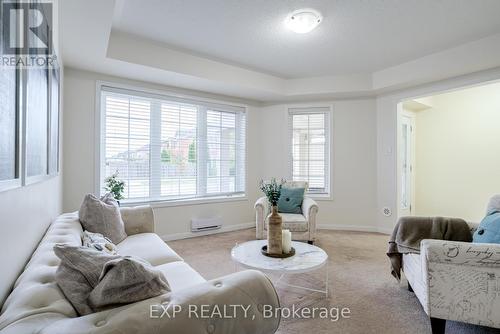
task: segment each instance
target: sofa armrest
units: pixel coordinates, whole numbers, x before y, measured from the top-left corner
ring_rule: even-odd
[[[305,217],[306,221],[308,222],[309,236],[309,241],[314,241],[316,237],[316,216],[318,212],[319,208],[317,204],[313,199],[305,196],[302,205],[302,212]]]
[[[500,244],[479,244],[439,240],[421,240],[421,266],[424,290],[424,297],[421,301],[426,311],[430,317],[469,323],[492,327],[500,327],[500,296],[496,288],[497,281],[500,276]]]
[[[269,211],[269,205],[268,201],[266,197],[260,197],[256,202],[254,206],[256,213],[256,238],[259,239],[263,239],[265,238],[264,227],[266,216],[268,215]]]
[[[265,197],[260,197],[256,202],[254,206],[255,209],[258,210],[262,210],[264,214],[268,213],[269,211],[269,203],[266,197],[264,196]]]
[[[154,233],[154,214],[152,208],[149,206],[137,206],[135,207],[121,207],[120,210],[123,222],[124,222],[127,235],[132,235],[140,233]]]
[[[277,330],[280,320],[279,316],[268,317],[267,310],[271,308],[275,311],[279,306],[279,300],[273,285],[265,275],[258,271],[247,270],[229,275],[180,290],[132,304],[76,318],[68,318],[51,323],[40,332],[45,333],[72,333],[76,334],[91,333],[148,333],[204,334],[208,333],[219,334],[235,333],[242,334],[272,334]],[[216,304],[224,318],[212,313]],[[247,309],[246,314],[240,306],[233,314],[233,305],[242,305]],[[202,307],[208,309],[207,313],[203,313]],[[163,312],[167,309],[168,315]]]
[[[309,221],[312,217],[316,215],[319,209],[319,208],[316,202],[312,198],[308,197],[304,197],[304,199],[302,203],[302,212],[306,219],[307,220]]]
[[[421,241],[421,253],[427,263],[438,263],[469,266],[494,267],[500,270],[500,244],[484,244],[463,242],[439,240],[426,239]]]

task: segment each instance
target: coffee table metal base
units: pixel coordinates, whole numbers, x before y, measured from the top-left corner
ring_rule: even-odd
[[[296,285],[290,284],[282,281],[283,277],[287,275],[285,273],[281,274],[277,281],[274,283],[277,285],[283,285],[285,286],[294,288],[308,291],[321,293],[325,295],[325,298],[329,298],[328,297],[329,290],[328,292],[329,277],[328,264],[327,262],[325,266],[324,285],[324,289],[318,289],[307,287]]]

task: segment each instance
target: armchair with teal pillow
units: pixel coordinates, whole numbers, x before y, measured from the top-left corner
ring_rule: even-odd
[[[293,240],[307,241],[312,244],[316,238],[316,217],[318,210],[318,205],[314,200],[306,195],[308,187],[308,182],[298,182],[288,181],[283,185],[282,192],[278,206],[283,223],[283,229],[287,229],[291,231]],[[255,202],[256,218],[256,239],[263,239],[267,238],[267,217],[270,212],[270,207],[266,197],[261,197]],[[301,204],[297,204],[300,200]]]

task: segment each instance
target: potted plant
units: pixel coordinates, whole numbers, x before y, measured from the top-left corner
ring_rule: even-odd
[[[112,194],[115,199],[117,200],[118,204],[119,206],[120,204],[120,200],[124,198],[123,195],[125,184],[125,182],[117,178],[119,174],[117,170],[115,173],[105,179],[105,191]]]
[[[268,235],[267,233],[268,241],[267,252],[272,255],[277,255],[282,254],[282,218],[278,212],[278,208],[277,204],[280,197],[281,193],[282,186],[284,182],[282,179],[280,183],[277,182],[275,178],[272,178],[269,182],[260,181],[260,188],[267,198],[272,208],[271,212],[268,216]]]

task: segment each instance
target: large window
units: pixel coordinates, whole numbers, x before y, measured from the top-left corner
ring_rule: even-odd
[[[126,182],[125,197],[127,201],[158,201],[227,196],[243,195],[245,191],[245,129],[246,125],[244,108],[198,101],[194,100],[126,90],[102,85],[101,90],[101,133],[100,192],[104,192],[104,178],[118,171],[118,177]]]
[[[0,108],[0,183],[19,178],[17,166],[19,160],[17,159],[18,153],[18,121],[19,117],[17,100],[18,86],[16,83],[16,69],[2,69],[0,72],[0,99],[1,103]]]
[[[29,46],[33,46],[38,38],[34,33],[28,34],[24,40],[25,48],[13,48],[12,41],[18,41],[22,31],[29,28],[23,26],[27,21],[32,22],[40,11],[31,11],[25,17],[22,10],[11,11],[8,20],[0,22],[0,36],[10,38],[0,38],[0,55],[9,61],[2,65],[0,69],[0,191],[9,190],[15,188],[42,181],[59,173],[59,67],[56,61],[56,55],[43,52],[44,47],[40,46],[35,53]],[[37,27],[38,33],[46,34],[51,32],[52,27],[45,25]],[[0,17],[4,18],[3,11],[8,7],[0,6]],[[32,60],[28,64],[20,60],[25,58]],[[50,14],[42,10],[43,17]],[[52,61],[42,58],[49,57]],[[45,19],[44,24],[50,21]]]
[[[306,181],[309,185],[309,192],[312,194],[320,194],[327,195],[330,191],[330,160],[329,156],[330,146],[330,109],[327,107],[315,107],[313,108],[293,108],[289,109],[289,119],[291,138],[291,176],[294,181]]]

